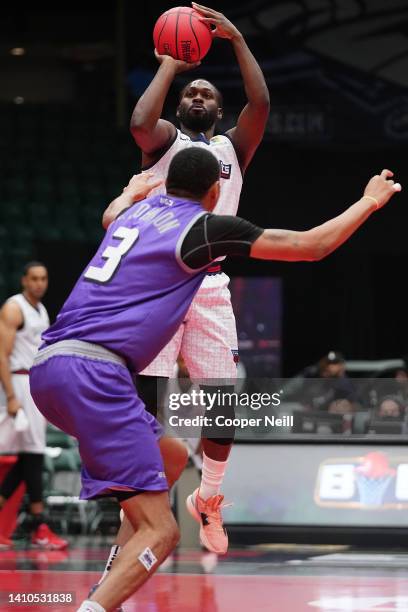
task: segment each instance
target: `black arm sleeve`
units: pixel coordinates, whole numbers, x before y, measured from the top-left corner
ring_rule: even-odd
[[[210,263],[218,257],[227,255],[248,257],[253,242],[262,234],[264,230],[241,218],[228,215],[205,214],[191,228],[184,239],[181,248],[181,259],[189,268],[198,269]]]

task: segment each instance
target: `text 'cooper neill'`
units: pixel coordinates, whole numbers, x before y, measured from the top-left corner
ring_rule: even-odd
[[[196,416],[192,418],[180,417],[177,415],[171,415],[169,418],[169,425],[172,427],[229,427],[233,426],[240,429],[262,427],[293,427],[293,416],[286,415],[278,418],[274,416],[265,416],[261,418],[228,418],[221,415],[214,418],[206,416]]]

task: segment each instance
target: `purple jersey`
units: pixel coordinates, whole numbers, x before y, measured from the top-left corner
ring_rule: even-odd
[[[134,204],[111,224],[96,254],[82,274],[59,314],[56,321],[42,336],[46,345],[69,339],[81,340],[100,345],[124,357],[130,368],[138,372],[143,370],[172,337],[181,323],[206,272],[206,267],[202,270],[192,271],[184,265],[180,257],[180,248],[185,235],[201,215],[205,214],[200,204],[166,195],[158,195]]]

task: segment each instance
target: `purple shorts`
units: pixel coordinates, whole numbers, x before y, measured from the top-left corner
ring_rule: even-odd
[[[77,438],[83,466],[81,499],[89,499],[105,493],[114,495],[114,490],[161,491],[169,490],[157,440],[161,433],[161,427],[155,418],[146,411],[143,403],[138,396],[129,372],[124,365],[75,355],[55,355],[31,369],[30,374],[31,394],[37,406],[47,420],[65,432]]]

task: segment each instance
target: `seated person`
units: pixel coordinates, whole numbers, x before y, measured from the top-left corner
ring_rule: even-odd
[[[376,419],[396,419],[403,420],[405,415],[405,406],[398,396],[386,396],[381,400],[375,415]]]
[[[405,406],[398,396],[387,395],[382,398],[368,426],[368,433],[377,434],[402,435],[405,429]]]

